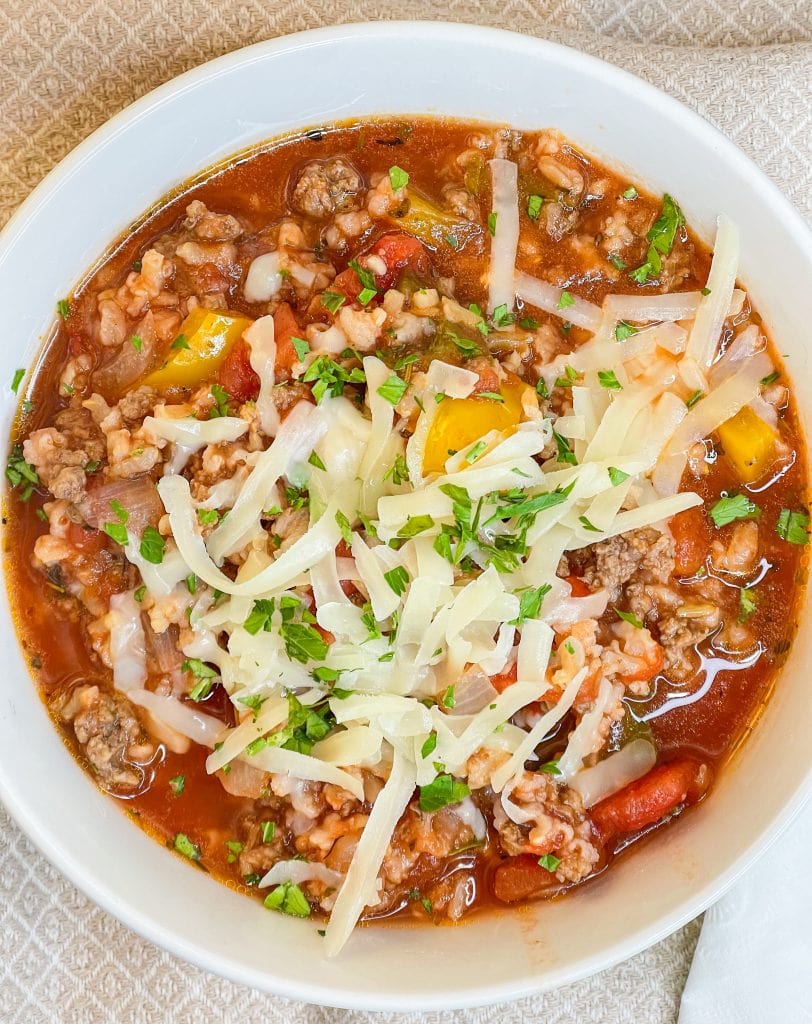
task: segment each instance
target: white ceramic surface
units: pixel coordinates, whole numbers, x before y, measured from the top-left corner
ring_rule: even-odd
[[[250,47],[189,72],[120,113],[70,155],[28,199],[0,238],[0,302],[6,326],[0,357],[3,437],[8,435],[15,404],[9,385],[16,367],[33,365],[56,302],[143,209],[194,172],[251,143],[294,129],[362,114],[435,112],[514,124],[527,130],[555,125],[588,150],[634,171],[634,180],[676,194],[692,225],[710,240],[715,216],[724,210],[741,226],[742,276],[792,371],[808,432],[812,409],[807,343],[812,314],[812,240],[792,207],[736,147],[674,100],[618,69],[558,45],[488,29],[428,23],[384,23],[315,31]],[[293,998],[344,1006],[396,1010],[454,1007],[523,996],[578,979],[635,953],[689,920],[716,898],[781,831],[812,787],[809,747],[812,717],[807,667],[812,659],[812,635],[802,630],[771,702],[745,748],[704,805],[615,866],[610,873],[571,899],[477,919],[458,928],[361,929],[336,961],[324,963],[315,926],[272,913],[221,886],[142,834],[83,774],[54,731],[32,686],[9,620],[4,590],[0,634],[7,666],[0,683],[0,793],[9,810],[44,853],[84,892],[135,930],[184,958],[238,981]]]

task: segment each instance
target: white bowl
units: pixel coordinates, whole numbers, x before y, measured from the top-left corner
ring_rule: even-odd
[[[4,231],[0,245],[0,307],[6,327],[0,358],[0,381],[5,382],[2,429],[7,437],[16,403],[8,387],[17,366],[32,366],[57,301],[141,211],[191,174],[252,143],[294,129],[359,115],[428,112],[502,122],[531,130],[554,125],[589,151],[628,168],[636,181],[676,194],[692,225],[710,241],[716,214],[724,210],[740,225],[742,240],[741,276],[789,363],[808,432],[812,401],[807,349],[812,312],[812,240],[794,209],[738,149],[697,116],[645,83],[602,62],[547,42],[489,29],[431,23],[381,23],[315,31],[253,46],[194,69],[133,105],[81,144],[34,192]],[[315,927],[273,913],[206,877],[139,831],[112,801],[99,793],[60,741],[27,673],[8,613],[1,610],[0,637],[8,659],[0,703],[0,790],[8,809],[46,856],[85,893],[133,929],[188,961],[242,983],[302,1000],[365,1009],[407,1010],[457,1007],[534,994],[608,967],[665,936],[698,914],[732,883],[787,824],[812,786],[809,750],[812,716],[806,667],[812,660],[812,633],[801,632],[758,727],[704,804],[618,862],[608,874],[565,900],[479,917],[457,928],[408,927],[360,929],[337,960],[324,963]]]

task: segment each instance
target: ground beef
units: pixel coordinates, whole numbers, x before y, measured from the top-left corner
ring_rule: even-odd
[[[307,163],[299,173],[291,194],[291,205],[296,211],[316,219],[325,219],[331,216],[359,208],[363,199],[364,185],[361,175],[346,161],[341,158],[333,158],[325,161],[315,160]]]
[[[528,853],[538,856],[550,853],[560,861],[555,873],[560,882],[576,882],[590,874],[599,860],[599,851],[593,840],[591,826],[578,793],[566,786],[559,785],[550,775],[525,771],[509,797],[522,811],[531,816],[531,821],[520,826],[509,819],[498,796],[493,797],[494,819],[503,852],[511,856]]]
[[[86,685],[74,690],[62,711],[62,717],[71,720],[76,738],[104,788],[127,793],[138,788],[144,780],[143,765],[153,757],[155,749],[148,737],[132,704],[123,696],[104,691],[93,685]]]
[[[78,502],[83,496],[86,482],[85,467],[90,463],[99,462],[105,457],[106,449],[104,438],[87,410],[73,406],[58,413],[54,421],[55,426],[34,431],[23,445],[24,457],[37,471],[42,482],[57,499]]]
[[[590,550],[590,559],[584,571],[584,579],[593,589],[602,587],[610,590],[610,601],[616,601],[623,586],[633,579],[638,582],[666,583],[674,570],[674,542],[670,535],[650,528],[643,528],[594,544]]]

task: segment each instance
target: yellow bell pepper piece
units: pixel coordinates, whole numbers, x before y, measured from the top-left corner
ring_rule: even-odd
[[[144,383],[161,388],[172,387],[193,387],[214,374],[235,342],[252,322],[249,318],[236,313],[215,311],[198,307],[189,313],[181,326],[179,334],[167,354],[166,361],[146,378]]]
[[[444,465],[451,452],[462,450],[493,429],[507,433],[514,432],[522,417],[522,394],[528,387],[518,380],[504,382],[500,389],[504,401],[500,402],[493,399],[474,396],[463,399],[445,399],[440,405],[428,435],[424,452],[423,469],[425,474],[444,471]]]
[[[773,428],[763,420],[748,406],[744,406],[737,414],[722,424],[717,430],[724,449],[725,455],[743,483],[753,482],[763,475],[775,459],[776,447],[776,437]]]

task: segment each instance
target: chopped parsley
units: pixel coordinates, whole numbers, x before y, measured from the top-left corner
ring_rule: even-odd
[[[209,419],[214,418],[225,417],[229,415],[229,405],[230,397],[226,391],[218,384],[213,384],[209,390],[215,402],[214,408],[210,410]]]
[[[557,759],[541,765],[538,769],[538,772],[555,776],[562,775]]]
[[[169,778],[169,785],[175,797],[181,796],[185,788],[185,776],[181,774]]]
[[[701,390],[696,390],[689,396],[685,403],[687,408],[690,409],[700,401],[704,396],[704,392]]]
[[[602,532],[599,528],[593,525],[586,515],[579,515],[579,522],[584,529],[593,532]]]
[[[416,516],[409,516],[403,527],[398,531],[397,536],[404,539],[412,538],[434,526],[434,519],[429,515],[420,515]]]
[[[391,187],[393,192],[397,192],[406,187],[409,181],[409,174],[399,166],[395,165],[389,168],[389,176]]]
[[[753,615],[757,608],[757,596],[754,588],[742,588],[739,592],[739,608],[738,619],[739,623],[744,623]]]
[[[449,774],[441,773],[428,785],[420,786],[419,807],[425,813],[432,813],[446,806],[458,803],[470,795],[470,789],[466,784],[455,779]]]
[[[498,328],[512,325],[515,321],[515,316],[508,308],[506,304],[499,304],[493,311],[491,318],[494,327]]]
[[[599,370],[597,373],[599,383],[604,389],[616,391],[622,390],[622,386],[618,380],[614,371],[610,370]]]
[[[553,438],[557,446],[557,460],[560,462],[573,465],[577,465],[577,459],[568,441],[553,429]]]
[[[340,293],[329,291],[324,291],[320,298],[321,303],[331,314],[335,315],[338,311],[346,302],[346,297]]]
[[[335,520],[340,529],[343,540],[348,546],[352,544],[352,537],[353,537],[351,525],[349,520],[345,514],[340,510],[337,510],[335,514]]]
[[[16,395],[18,392],[19,386],[24,377],[26,372],[24,368],[20,368],[15,371],[11,385],[11,389]]]
[[[808,530],[810,519],[808,514],[784,508],[780,513],[776,526],[776,530],[780,538],[796,545],[806,545],[809,539]]]
[[[423,758],[427,758],[433,753],[436,748],[438,740],[437,732],[431,732],[421,747],[421,755]]]
[[[621,320],[616,325],[614,331],[614,337],[617,342],[623,342],[638,332],[636,327],[635,327],[627,321]]]
[[[609,256],[609,261],[617,270],[621,271],[627,268],[627,263],[618,256],[613,254]]]
[[[564,369],[564,373],[555,380],[554,387],[570,388],[579,381],[580,375],[576,369],[568,365]]]
[[[263,843],[269,843],[274,839],[276,831],[276,824],[272,821],[264,821],[261,825],[261,835]]]
[[[760,384],[763,387],[769,386],[780,378],[780,372],[774,370],[772,373],[765,377],[761,379]]]
[[[627,611],[623,611],[614,606],[613,609],[619,617],[622,620],[630,624],[635,628],[639,629],[643,629],[643,623],[634,613]]]
[[[200,847],[195,844],[183,833],[179,833],[175,835],[174,844],[174,849],[189,859],[195,861],[200,861],[201,857]]]
[[[493,211],[488,215],[487,222],[487,227],[489,232],[492,237],[496,235],[497,216],[498,216],[497,212]]]
[[[288,622],[282,624],[280,630],[289,658],[304,663],[310,660],[319,661],[324,660],[328,650],[328,645],[318,630],[308,623],[300,623]]]
[[[357,260],[354,259],[349,262],[349,267],[354,270],[362,287],[362,289],[357,296],[359,304],[363,306],[367,305],[377,294],[377,289],[374,274],[367,269],[361,266]]]
[[[473,463],[484,453],[488,446],[486,441],[480,440],[474,444],[464,457],[466,463],[471,464]]]
[[[442,698],[442,705],[448,709],[452,709],[456,706],[455,687],[453,684],[448,686]]]
[[[622,194],[623,198],[630,201],[636,199],[638,196],[638,192],[634,186],[629,186]]]
[[[516,619],[512,620],[510,624],[520,627],[528,620],[538,618],[543,602],[545,596],[551,589],[551,584],[543,584],[537,588],[530,588],[523,591],[519,594],[520,602],[519,614]]]
[[[184,334],[179,334],[173,341],[170,347],[177,350],[190,348],[188,340]]]
[[[575,305],[575,300],[568,290],[562,290],[558,301],[556,307],[559,310],[571,307]]]
[[[225,841],[225,845],[229,852],[227,856],[227,863],[234,863],[239,855],[243,850],[243,844],[237,841],[231,840]]]
[[[392,373],[377,390],[377,394],[394,406],[397,406],[406,391],[408,386],[406,382],[396,374]]]
[[[299,886],[290,882],[285,882],[274,889],[265,897],[264,904],[266,908],[278,911],[294,917],[307,918],[311,913],[311,907]]]
[[[141,353],[143,346],[143,340],[139,335],[135,334],[130,337],[130,342],[132,346],[136,352]]]
[[[190,699],[196,702],[203,700],[208,696],[214,685],[214,681],[219,677],[217,672],[201,660],[196,658],[184,660],[181,667],[182,671],[189,671],[197,681],[189,694]]]
[[[62,299],[57,302],[56,307],[58,314],[63,320],[67,320],[70,315],[71,309],[70,304],[68,300]]]
[[[608,470],[609,479],[613,487],[622,483],[629,478],[629,474],[615,467],[609,467]]]
[[[551,873],[555,873],[561,862],[561,859],[549,853],[542,856],[538,859],[538,864],[543,868]]]
[[[390,587],[397,596],[401,596],[405,592],[410,580],[409,572],[402,566],[397,567],[384,573],[384,578]]]
[[[527,197],[527,213],[529,218],[534,222],[538,220],[544,201],[541,195],[534,194]]]
[[[743,494],[723,496],[710,508],[709,513],[717,529],[736,520],[758,518],[761,514],[760,508]]]
[[[203,526],[216,524],[219,522],[220,514],[216,509],[210,509],[198,508],[196,512],[198,523]]]
[[[318,405],[326,396],[335,397],[343,394],[345,386],[349,384],[364,383],[366,379],[364,372],[361,368],[354,368],[348,371],[337,363],[325,356],[318,356],[310,365],[302,377],[304,382],[313,384],[312,393]]]
[[[20,501],[27,502],[30,498],[34,488],[40,484],[40,480],[36,470],[33,465],[24,460],[22,447],[17,443],[12,450],[6,470],[6,476],[13,489],[19,488]]]
[[[116,517],[116,520],[103,524],[103,531],[117,543],[123,546],[127,545],[129,541],[128,533],[126,528],[129,518],[129,513],[117,500],[113,499],[110,503],[111,508]]]
[[[651,279],[658,277],[662,269],[662,257],[671,253],[677,231],[685,222],[682,211],[670,195],[666,194],[663,197],[662,213],[646,235],[649,245],[646,261],[629,274],[637,283],[642,284]]]
[[[242,626],[249,634],[255,635],[261,631],[269,632],[271,627],[271,621],[275,607],[275,603],[274,599],[256,599],[252,609]]]
[[[154,526],[148,525],[145,529],[143,533],[139,548],[141,556],[148,562],[152,564],[161,564],[164,558],[165,544],[165,540]]]
[[[326,471],[326,466],[316,451],[313,450],[307,460],[310,465],[322,471]]]
[[[298,361],[302,363],[310,351],[310,347],[308,343],[305,339],[297,337],[292,337],[291,342],[296,353]]]
[[[146,593],[146,585],[141,585],[134,591],[133,596],[134,600],[139,603],[142,603]]]
[[[396,486],[409,481],[409,473],[405,457],[400,453],[395,459],[392,465],[387,471],[383,478],[384,480],[391,479]]]

